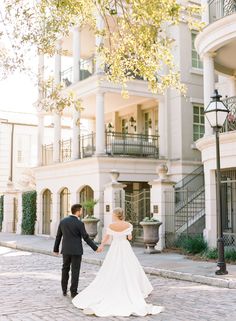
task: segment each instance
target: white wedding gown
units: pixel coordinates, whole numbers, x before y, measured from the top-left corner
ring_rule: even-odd
[[[113,239],[105,259],[96,277],[89,286],[79,293],[72,301],[72,302],[76,308],[83,309],[85,314],[94,314],[99,317],[118,316],[128,316],[133,315],[144,316],[148,314],[157,314],[163,311],[163,307],[158,306],[154,306],[145,302],[145,298],[150,294],[153,288],[134,253],[130,244],[127,239],[127,235],[132,234],[132,224],[129,228],[121,232],[112,231],[109,227],[107,230],[107,234],[111,235]]]

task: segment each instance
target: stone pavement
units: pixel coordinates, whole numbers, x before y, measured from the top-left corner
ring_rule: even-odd
[[[133,247],[135,253],[147,273],[164,277],[189,281],[221,287],[232,288],[236,289],[236,265],[227,264],[227,267],[229,274],[225,276],[215,276],[216,263],[201,261],[194,261],[189,259],[182,255],[175,253],[145,254],[143,248],[139,247]],[[37,236],[20,235],[8,233],[0,233],[0,246],[5,246],[22,250],[45,254],[52,254],[54,239],[49,237]],[[107,250],[100,254],[93,252],[85,243],[84,248],[83,262],[100,265],[105,256]]]
[[[63,298],[60,287],[61,258],[35,253],[20,251],[4,247],[0,247],[0,321],[92,321],[96,320],[101,321],[186,321],[214,321],[220,319],[224,319],[224,321],[231,321],[236,320],[236,311],[235,306],[236,290],[205,285],[179,280],[167,279],[151,275],[148,276],[154,288],[154,290],[147,300],[147,302],[157,305],[161,305],[165,307],[165,312],[155,316],[137,317],[133,316],[129,318],[117,317],[98,318],[93,316],[84,316],[81,311],[74,307],[69,296]],[[91,282],[95,276],[99,267],[93,264],[82,263],[81,275],[79,286],[80,291]]]

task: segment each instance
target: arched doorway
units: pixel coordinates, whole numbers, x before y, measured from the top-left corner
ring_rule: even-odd
[[[43,194],[43,199],[42,197],[43,203],[43,222],[42,233],[48,235],[50,235],[50,229],[51,217],[52,199],[52,194],[50,190],[48,189],[46,189]]]
[[[80,190],[80,195],[79,200],[80,198],[80,203],[82,204],[87,200],[94,199],[94,192],[92,188],[90,186],[86,185],[86,187],[85,185],[81,191]],[[88,214],[84,208],[83,215],[84,216],[86,216]],[[92,214],[93,216],[93,213]]]
[[[60,217],[61,219],[65,217],[70,214],[70,207],[71,207],[70,203],[71,203],[70,199],[70,195],[71,195],[69,190],[67,189],[69,188],[63,188],[63,189],[60,194]]]

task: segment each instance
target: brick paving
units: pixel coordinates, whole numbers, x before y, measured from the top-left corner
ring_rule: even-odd
[[[154,276],[149,276],[154,287],[154,291],[150,296],[147,301],[154,304],[166,306],[165,312],[156,316],[136,317],[134,316],[129,318],[121,317],[98,318],[94,316],[86,316],[72,305],[70,297],[65,297],[61,296],[60,281],[61,258],[34,253],[24,252],[2,247],[0,247],[0,321],[74,321],[78,320],[89,321],[96,320],[103,321],[126,320],[139,321],[143,320],[180,321],[214,321],[220,318],[224,318],[224,321],[229,321],[236,320],[236,311],[235,307],[236,299],[236,290],[198,284],[184,281],[167,279]],[[82,265],[79,289],[83,289],[95,276],[100,266],[84,263]]]

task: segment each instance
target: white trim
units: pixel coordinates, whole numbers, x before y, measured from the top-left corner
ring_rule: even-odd
[[[201,68],[196,68],[192,67],[191,69],[190,67],[189,73],[194,74],[200,75],[203,76],[203,69]]]
[[[204,99],[202,98],[198,98],[190,97],[190,102],[193,104],[197,104],[204,105]]]

